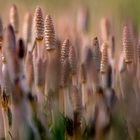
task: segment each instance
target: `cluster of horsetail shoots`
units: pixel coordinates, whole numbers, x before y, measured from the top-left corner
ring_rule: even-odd
[[[64,25],[61,27],[57,26],[57,20],[53,20],[49,13],[45,16],[43,9],[39,6],[36,7],[34,13],[30,12],[25,12],[25,17],[22,26],[20,23],[20,11],[16,5],[12,5],[10,9],[8,25],[5,25],[2,18],[0,16],[0,131],[0,139],[11,140],[58,140],[88,140],[92,139],[99,140],[111,139],[115,140],[116,133],[120,132],[116,127],[116,123],[121,123],[119,116],[124,110],[125,118],[125,127],[128,131],[127,138],[131,138],[135,140],[139,133],[140,113],[133,108],[140,106],[139,93],[140,89],[139,84],[139,61],[140,45],[138,42],[138,34],[135,36],[133,21],[126,22],[122,30],[122,38],[119,38],[117,33],[113,32],[111,18],[105,16],[101,20],[100,33],[95,36],[89,36],[89,21],[91,15],[88,7],[83,5],[78,11],[77,16],[77,20],[69,19],[70,23],[63,22],[63,18],[61,19],[66,28],[67,33],[56,28],[64,28]],[[126,65],[133,64],[129,73]],[[118,56],[119,46],[123,47],[123,52],[122,50]],[[122,41],[120,45],[117,41],[118,38]],[[134,82],[137,78],[138,82]],[[117,125],[122,127],[122,124]]]

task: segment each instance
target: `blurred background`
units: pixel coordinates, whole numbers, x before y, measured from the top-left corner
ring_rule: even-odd
[[[82,2],[83,5],[83,3],[88,6],[91,14],[90,21],[90,29],[94,30],[94,29],[99,22],[100,21],[98,21],[101,17],[106,16],[112,17],[112,21],[115,23],[119,24],[119,22],[123,21],[123,18],[126,17],[133,17],[137,24],[140,25],[140,17],[139,15],[140,11],[139,4],[140,6],[140,1],[138,0],[0,0],[0,13],[3,18],[4,15],[4,18],[8,14],[6,14],[9,10],[10,5],[14,3],[17,4],[18,8],[20,8],[20,14],[22,15],[24,11],[32,11],[34,10],[36,5],[38,5],[42,6],[43,10],[47,12],[51,13],[51,15],[55,17],[56,15],[69,13],[70,15],[74,15],[77,9]],[[22,16],[19,17],[22,18]]]

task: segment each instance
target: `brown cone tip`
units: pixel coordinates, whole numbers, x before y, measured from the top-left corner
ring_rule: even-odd
[[[102,73],[106,73],[107,72],[108,64],[108,53],[107,48],[108,50],[108,44],[107,43],[103,43],[102,49],[103,47],[101,59],[100,72]]]
[[[69,61],[71,72],[72,74],[76,74],[76,55],[75,48],[72,46],[70,46],[69,51]]]
[[[61,50],[61,63],[63,63],[64,62],[66,58],[68,58],[69,53],[70,43],[69,39],[65,39],[62,45]]]
[[[125,62],[128,63],[132,63],[133,57],[133,43],[132,34],[128,26],[126,26],[128,25],[124,26],[123,31],[123,40],[122,38],[123,42],[124,56]]]
[[[100,71],[101,55],[101,52],[99,46],[99,42],[97,37],[96,36],[93,40],[93,44],[94,58],[95,62],[97,71]]]
[[[50,15],[47,15],[45,21],[45,30],[44,37],[46,50],[52,50],[56,48],[56,43],[55,32],[52,19]]]
[[[18,13],[16,5],[13,4],[10,9],[10,14],[9,12],[10,16],[9,19],[10,17],[9,21],[10,19],[10,24],[11,24],[15,32],[16,33],[17,33],[19,29],[17,28],[19,28],[19,24]]]
[[[44,35],[44,23],[43,14],[41,9],[38,5],[35,10],[34,19],[34,23],[33,21],[34,26],[34,30],[36,39],[38,40],[42,40]]]

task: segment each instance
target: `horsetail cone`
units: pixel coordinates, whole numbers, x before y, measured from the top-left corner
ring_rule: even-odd
[[[132,36],[131,31],[128,26],[124,26],[123,31],[123,37],[122,41],[123,39],[123,44],[124,58],[126,63],[132,63],[133,59],[133,40]]]
[[[102,50],[101,62],[100,69],[101,74],[102,73],[106,73],[107,72],[108,64],[108,49],[107,51],[108,47],[108,44],[107,43],[103,43]]]
[[[70,43],[69,39],[65,39],[62,45],[61,50],[61,56],[60,60],[61,58],[61,63],[62,63],[66,60],[64,59],[68,59],[69,52],[70,44]]]
[[[52,19],[50,15],[47,15],[45,19],[45,23],[44,36],[46,50],[49,50],[47,51],[52,50],[56,48],[56,43],[55,32]]]
[[[23,36],[25,43],[27,43],[31,42],[31,35],[32,21],[32,16],[30,12],[26,13],[24,20],[23,31]]]
[[[61,86],[64,87],[67,82],[68,75],[69,69],[69,63],[68,59],[69,51],[70,44],[68,39],[64,40],[64,41],[61,48],[61,56],[60,57],[61,61],[60,59],[61,65]]]
[[[77,68],[76,63],[76,55],[75,48],[72,46],[70,46],[69,51],[69,61],[71,72],[73,75],[76,74],[76,68],[77,70],[76,66]]]
[[[10,23],[12,26],[16,34],[17,33],[19,32],[19,22],[18,11],[16,5],[12,5],[10,9],[10,14],[9,12],[10,16],[9,17]]]
[[[101,57],[101,52],[99,46],[99,42],[97,37],[96,36],[93,40],[93,44],[94,58],[96,66],[96,70],[99,72],[100,71]]]
[[[33,28],[35,36],[35,39],[38,40],[42,40],[44,36],[44,23],[43,14],[41,9],[38,5],[35,10],[34,18],[33,25],[34,27]]]
[[[101,21],[101,36],[103,41],[105,41],[105,42],[109,40],[110,34],[110,30],[111,26],[110,28],[110,22],[108,18],[102,18]]]

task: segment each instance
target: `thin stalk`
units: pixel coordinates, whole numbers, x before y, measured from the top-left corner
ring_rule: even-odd
[[[8,121],[7,110],[3,108],[2,109],[2,115],[4,127],[4,131],[5,137],[6,140],[10,140],[9,131],[9,126]]]
[[[38,58],[42,58],[43,50],[42,46],[43,48],[42,44],[42,40],[38,40],[36,41],[37,43],[37,56]]]
[[[82,83],[81,87],[82,91],[82,105],[85,109],[86,105],[87,98],[86,91],[86,83]]]

